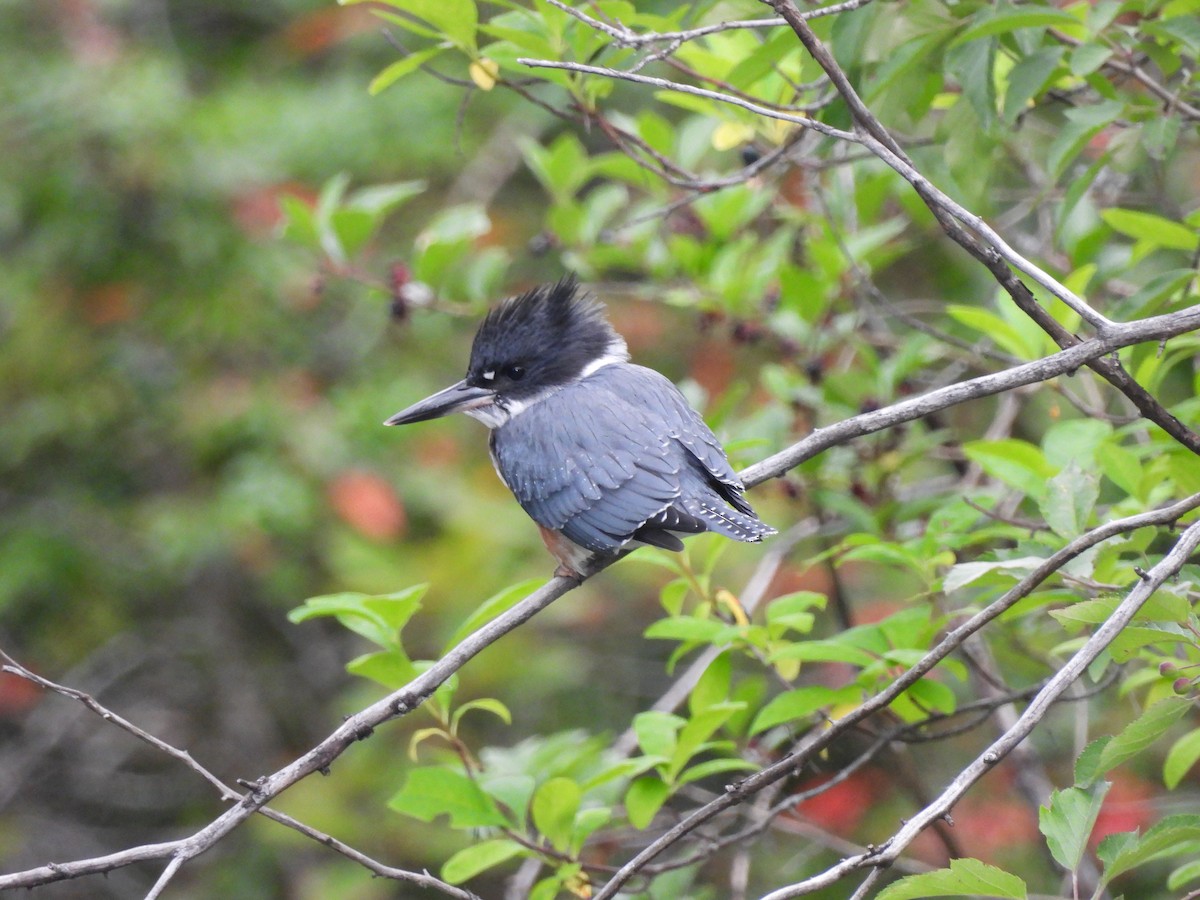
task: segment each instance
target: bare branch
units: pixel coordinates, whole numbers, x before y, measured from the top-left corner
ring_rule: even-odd
[[[241,799],[242,794],[231,788],[193,758],[190,753],[170,745],[102,705],[90,694],[52,681],[29,670],[0,649],[0,670],[25,679],[43,688],[77,701],[96,714],[158,750],[180,761],[216,788],[223,802]],[[473,893],[446,883],[425,873],[413,872],[385,865],[350,846],[290,816],[265,806],[257,812],[300,833],[358,863],[378,876],[438,890],[460,900],[480,900]],[[182,864],[182,859],[173,859],[152,888],[149,897],[157,896]],[[120,866],[112,866],[101,871],[109,871]]]

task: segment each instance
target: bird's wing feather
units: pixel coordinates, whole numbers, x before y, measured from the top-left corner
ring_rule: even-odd
[[[687,464],[684,451],[655,420],[656,411],[601,385],[589,384],[584,395],[572,386],[555,393],[492,433],[492,450],[495,467],[527,513],[543,527],[559,531],[578,544],[595,551],[610,552],[620,548],[646,522],[670,507],[680,496],[680,471]]]
[[[527,513],[540,525],[559,532],[590,551],[613,552],[625,544],[644,526],[651,530],[693,532],[720,524],[705,510],[686,508],[682,502],[710,496],[706,503],[719,511],[725,504],[755,519],[753,512],[742,496],[743,488],[713,433],[670,381],[653,370],[631,365],[611,365],[600,369],[584,383],[572,385],[550,395],[491,434],[493,460],[500,475]]]

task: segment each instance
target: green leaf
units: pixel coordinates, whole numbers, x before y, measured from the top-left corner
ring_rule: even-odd
[[[703,619],[693,616],[676,616],[659,620],[651,624],[644,633],[647,638],[706,643],[712,643],[729,629],[728,623],[715,619]]]
[[[1022,557],[1013,559],[992,561],[980,561],[956,564],[949,569],[943,579],[943,591],[949,594],[991,573],[998,572],[1015,580],[1025,576],[1046,561],[1038,557]]]
[[[394,593],[369,596],[365,601],[365,607],[377,614],[388,626],[398,631],[402,630],[409,620],[420,608],[421,602],[429,587],[428,582],[410,587]]]
[[[449,816],[451,828],[472,828],[505,825],[505,818],[490,797],[471,779],[459,772],[440,767],[423,767],[411,770],[408,774],[404,787],[387,802],[392,810],[426,822],[431,822],[443,814]]]
[[[469,879],[514,857],[529,853],[521,845],[507,838],[499,838],[485,841],[467,847],[455,853],[446,861],[441,870],[441,878],[451,884],[461,884]]]
[[[1196,229],[1149,212],[1113,208],[1101,211],[1101,219],[1116,231],[1153,246],[1194,252],[1200,242],[1200,234]]]
[[[400,650],[383,650],[360,656],[346,664],[347,671],[357,676],[367,678],[391,690],[396,690],[411,681],[417,675],[417,669],[409,658]]]
[[[1109,785],[1103,782],[1094,792],[1075,787],[1053,792],[1048,805],[1039,808],[1039,828],[1046,838],[1050,850],[1056,861],[1069,871],[1075,872],[1082,858]]]
[[[669,713],[652,710],[640,713],[634,718],[633,726],[639,745],[647,755],[670,757],[673,753],[677,742],[677,732],[686,722],[684,718]]]
[[[582,797],[578,784],[570,778],[556,777],[548,780],[539,787],[533,797],[531,808],[533,822],[540,833],[548,839],[553,847],[561,852],[566,852],[570,846],[575,820]]]
[[[424,20],[457,46],[473,53],[476,49],[476,32],[478,25],[478,14],[474,0],[384,0],[388,5]]]
[[[975,859],[962,858],[951,861],[948,869],[907,876],[886,887],[876,895],[877,900],[921,900],[925,898],[974,896],[1023,900],[1027,897],[1026,885],[1020,877]]]
[[[282,194],[277,201],[286,221],[281,236],[314,249],[320,249],[320,237],[315,222],[313,209],[302,199],[292,194]]]
[[[411,53],[405,57],[390,64],[382,70],[373,78],[368,87],[368,93],[373,96],[378,94],[402,78],[416,71],[423,65],[443,52],[443,48],[436,46]]]
[[[805,662],[841,662],[864,668],[874,663],[877,657],[870,653],[838,638],[819,640],[804,640],[785,645],[770,656],[771,661],[794,660]]]
[[[1047,157],[1047,168],[1053,180],[1057,181],[1093,137],[1125,112],[1124,104],[1112,99],[1090,105],[1067,110],[1064,114],[1067,121],[1051,144]]]
[[[648,827],[669,795],[669,786],[659,778],[652,776],[645,776],[634,781],[627,790],[624,800],[627,816],[634,827],[640,829]]]
[[[930,712],[948,715],[952,714],[956,708],[956,698],[952,689],[945,684],[929,678],[921,678],[904,692],[924,709]]]
[[[1080,20],[1065,12],[1045,7],[1035,7],[1031,5],[1018,7],[986,7],[979,13],[974,16],[970,25],[952,41],[951,46],[956,46],[976,39],[1007,33],[1025,28],[1036,28],[1069,26],[1073,28],[1080,24]]]
[[[1200,878],[1200,860],[1194,860],[1175,869],[1169,876],[1167,882],[1168,889],[1175,891]]]
[[[397,634],[420,606],[420,601],[428,587],[425,583],[392,594],[370,595],[357,592],[347,592],[310,598],[301,606],[290,611],[287,618],[294,623],[299,623],[316,617],[333,616],[345,627],[388,650],[399,649]]]
[[[1070,72],[1079,78],[1095,71],[1109,59],[1113,52],[1112,48],[1100,43],[1085,43],[1075,48],[1072,52],[1069,64]]]
[[[1167,697],[1154,704],[1135,720],[1128,725],[1108,743],[1101,755],[1100,764],[1101,771],[1106,772],[1128,760],[1144,750],[1158,739],[1193,706],[1191,701],[1182,697]]]
[[[1085,530],[1093,508],[1099,496],[1099,478],[1093,471],[1085,471],[1073,459],[1060,473],[1049,480],[1046,492],[1038,505],[1047,524],[1059,535],[1068,539],[1076,537]]]
[[[459,724],[464,715],[469,711],[476,710],[491,712],[507,724],[511,726],[512,720],[511,713],[505,704],[495,698],[480,698],[463,704],[456,709],[451,719],[451,730],[456,733]]]
[[[691,717],[679,732],[676,741],[676,745],[671,755],[671,764],[668,769],[667,780],[671,781],[683,769],[693,756],[709,746],[705,742],[736,712],[742,710],[742,703],[719,703],[711,706]]]
[[[759,766],[746,760],[737,758],[720,758],[706,761],[690,767],[683,771],[676,781],[677,785],[682,785],[718,774],[730,772],[753,772],[759,770]]]
[[[727,652],[722,652],[710,663],[693,688],[688,698],[689,710],[693,715],[725,701],[730,691],[732,667],[731,655]]]
[[[1008,75],[1008,85],[1004,96],[1003,117],[1010,125],[1027,109],[1032,99],[1040,94],[1050,81],[1058,66],[1065,51],[1063,47],[1049,47],[1040,50],[1021,59]]]
[[[810,685],[788,691],[772,699],[756,716],[749,730],[750,735],[756,734],[780,724],[807,717],[822,709],[833,705],[851,695],[856,693],[857,689],[835,689],[819,685]]]
[[[1105,773],[1100,769],[1100,760],[1104,749],[1111,740],[1111,736],[1104,736],[1089,743],[1080,754],[1075,764],[1074,775],[1076,786],[1087,788]]]
[[[1138,458],[1134,453],[1114,442],[1109,442],[1096,449],[1096,460],[1105,476],[1132,497],[1141,499],[1140,486],[1145,470]]]
[[[963,451],[968,458],[977,463],[989,474],[1030,497],[1037,498],[1044,496],[1047,482],[1055,473],[1054,468],[1047,462],[1040,449],[1029,443],[1015,438],[991,441],[973,441],[963,444]]]
[[[377,215],[386,214],[408,200],[424,192],[427,184],[421,179],[368,186],[357,191],[346,201],[348,206]]]
[[[1155,858],[1189,850],[1195,841],[1200,840],[1200,815],[1181,814],[1166,817],[1139,836],[1133,832],[1111,835],[1102,842],[1097,850],[1097,855],[1105,865],[1101,887],[1120,875],[1142,864]]]
[[[1163,766],[1163,776],[1165,785],[1169,789],[1175,789],[1182,779],[1200,758],[1200,727],[1180,737],[1172,746],[1168,753]]]

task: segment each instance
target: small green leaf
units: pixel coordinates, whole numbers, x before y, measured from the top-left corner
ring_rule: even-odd
[[[730,690],[732,665],[730,652],[722,652],[707,666],[688,698],[689,710],[694,714],[726,701]]]
[[[1093,508],[1099,496],[1099,478],[1093,471],[1085,471],[1073,459],[1060,473],[1049,480],[1046,492],[1038,505],[1046,522],[1058,535],[1069,539],[1077,536],[1085,530]]]
[[[534,794],[531,806],[533,823],[540,833],[548,839],[553,847],[561,852],[566,852],[570,845],[576,816],[582,797],[578,784],[570,778],[557,777],[550,779],[541,785]]]
[[[949,868],[905,877],[886,887],[876,895],[877,900],[924,900],[924,898],[973,896],[1022,900],[1027,897],[1027,887],[1020,877],[975,859],[961,858],[950,861]]]
[[[675,616],[659,620],[651,624],[644,633],[647,638],[706,643],[712,642],[728,630],[728,626],[725,622],[715,619],[703,619],[692,616]]]
[[[1128,760],[1144,750],[1158,739],[1193,706],[1191,701],[1182,697],[1167,697],[1154,704],[1135,720],[1128,725],[1105,747],[1100,760],[1101,771],[1106,772]]]
[[[991,561],[980,561],[956,564],[944,575],[942,589],[948,594],[960,589],[991,573],[1001,573],[1012,580],[1016,580],[1030,573],[1046,560],[1036,557],[1024,557],[1014,559]]]
[[[669,795],[668,785],[659,778],[652,776],[645,776],[634,781],[627,790],[624,800],[627,816],[634,827],[640,829],[647,828]]]
[[[411,53],[405,57],[392,63],[379,72],[372,80],[368,87],[369,94],[373,96],[378,94],[402,78],[416,71],[423,65],[437,56],[443,51],[442,47],[436,46]]]
[[[1179,738],[1172,746],[1167,755],[1163,769],[1164,783],[1168,789],[1175,789],[1182,779],[1200,758],[1200,728],[1191,731]]]
[[[476,50],[476,32],[478,25],[478,14],[474,0],[383,0],[389,5],[425,21],[457,46],[472,53]]]
[[[1049,82],[1060,62],[1065,51],[1063,47],[1049,47],[1040,50],[1021,59],[1008,75],[1008,86],[1004,96],[1003,117],[1010,124],[1016,121],[1017,117],[1028,108],[1030,101],[1042,92]]]
[[[451,730],[456,733],[459,724],[464,715],[471,710],[479,710],[493,713],[508,725],[512,725],[512,716],[506,705],[497,699],[491,698],[480,698],[463,704],[456,709],[451,719]]]
[[[1067,121],[1051,144],[1047,157],[1047,168],[1052,178],[1057,181],[1091,139],[1125,112],[1125,104],[1114,100],[1106,100],[1088,106],[1067,110],[1064,114]]]
[[[360,656],[346,664],[347,671],[357,676],[367,678],[391,690],[396,690],[411,681],[417,675],[417,670],[413,663],[401,650],[383,650]]]
[[[687,721],[673,714],[657,711],[640,712],[634,719],[633,727],[640,746],[645,754],[649,755],[670,757],[673,753],[676,745],[678,731]]]
[[[677,779],[677,784],[682,785],[718,774],[722,774],[730,772],[753,772],[759,770],[759,766],[746,760],[737,758],[723,758],[704,761],[683,771]]]
[[[772,699],[756,716],[749,730],[750,735],[756,734],[778,725],[807,717],[822,709],[833,705],[845,696],[845,688],[838,690],[820,685],[810,685],[788,691]]]
[[[313,209],[303,199],[291,194],[282,194],[278,201],[285,220],[282,236],[314,249],[320,249],[320,237],[314,218]]]
[[[576,814],[570,850],[576,856],[586,841],[594,832],[608,823],[612,817],[612,810],[606,807],[595,807],[581,810]]]
[[[1104,736],[1088,743],[1075,762],[1074,773],[1075,782],[1078,787],[1089,787],[1100,777],[1104,774],[1100,767],[1100,761],[1105,747],[1111,740],[1111,736]]]
[[[1069,26],[1073,28],[1080,25],[1080,21],[1069,13],[1045,7],[1021,6],[1022,7],[988,6],[973,17],[972,23],[954,39],[950,46],[956,46],[977,39],[1012,32],[1020,29]]]
[[[388,805],[392,810],[429,823],[441,815],[448,815],[453,829],[505,825],[505,818],[490,797],[471,779],[459,772],[440,767],[422,767],[410,771],[403,788],[389,800]]]
[[[460,884],[481,873],[517,856],[529,853],[519,844],[506,838],[499,838],[481,842],[467,847],[457,852],[446,861],[441,870],[442,879],[451,884]]]
[[[1200,838],[1200,815],[1180,814],[1166,817],[1154,825],[1140,836],[1133,832],[1111,835],[1101,842],[1096,855],[1105,863],[1101,887],[1120,875],[1152,859],[1190,850]]]
[[[1075,48],[1072,53],[1069,64],[1070,72],[1079,78],[1095,71],[1109,59],[1113,52],[1112,48],[1100,43],[1085,43]]]
[[[1116,231],[1154,246],[1191,252],[1195,251],[1200,241],[1200,234],[1196,229],[1149,212],[1113,208],[1101,211],[1101,218]]]
[[[1046,838],[1050,850],[1056,861],[1069,871],[1075,871],[1081,860],[1109,785],[1103,782],[1094,792],[1075,787],[1052,793],[1048,805],[1039,809],[1039,828]]]
[[[1017,439],[1004,439],[992,441],[973,441],[963,444],[963,451],[970,460],[977,463],[989,474],[1030,497],[1039,498],[1045,494],[1047,481],[1055,474],[1055,470],[1047,461],[1039,448],[1027,442]]]
[[[872,654],[838,638],[797,641],[784,646],[771,655],[771,661],[794,660],[805,662],[841,662],[864,668],[874,663],[877,658]]]
[[[956,708],[956,698],[952,689],[945,684],[929,678],[921,678],[904,692],[925,711],[947,715],[952,714]]]
[[[1145,470],[1138,458],[1134,453],[1114,442],[1109,442],[1096,449],[1096,460],[1105,476],[1132,497],[1141,499],[1140,486]]]

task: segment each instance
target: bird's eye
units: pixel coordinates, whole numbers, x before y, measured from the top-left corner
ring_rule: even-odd
[[[526,373],[526,368],[521,365],[510,365],[504,369],[505,376],[511,380],[518,381],[522,379]]]

